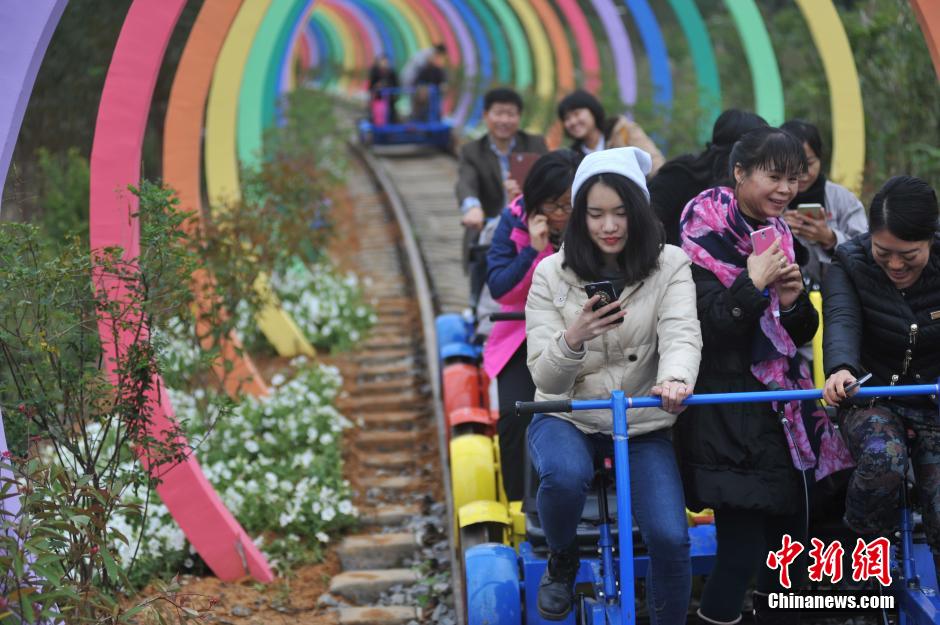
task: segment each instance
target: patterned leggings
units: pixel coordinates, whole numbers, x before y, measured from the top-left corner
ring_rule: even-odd
[[[849,483],[846,498],[845,522],[853,529],[862,534],[887,536],[897,528],[899,523],[900,487],[908,466],[907,430],[913,431],[915,437],[910,442],[910,459],[912,463],[928,542],[934,554],[940,554],[940,419],[937,409],[914,409],[893,404],[877,403],[872,406],[851,408],[844,416],[842,428],[857,464]]]

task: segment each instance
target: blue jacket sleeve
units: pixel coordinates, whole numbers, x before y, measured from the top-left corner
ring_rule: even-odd
[[[515,243],[510,237],[516,219],[510,214],[508,210],[504,210],[487,254],[487,284],[494,299],[498,299],[507,293],[523,279],[538,254],[536,250],[530,246],[525,247],[517,253]]]

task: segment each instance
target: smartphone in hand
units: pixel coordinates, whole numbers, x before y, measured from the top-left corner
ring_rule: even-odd
[[[773,245],[777,238],[776,230],[772,225],[759,230],[753,231],[750,235],[753,247],[754,254],[758,255],[762,254]]]
[[[592,310],[596,311],[612,302],[617,301],[618,296],[614,287],[610,281],[601,281],[599,282],[589,283],[584,286],[589,299],[596,294],[600,294],[599,300],[593,305]],[[615,314],[617,309],[603,316],[606,317]],[[624,318],[620,318],[614,323],[622,323]]]
[[[859,378],[854,382],[844,387],[844,392],[849,393],[853,391],[869,380],[873,377],[873,373],[869,373]]]
[[[822,204],[816,203],[801,203],[796,206],[796,210],[803,216],[816,220],[824,219],[826,217],[826,213]]]

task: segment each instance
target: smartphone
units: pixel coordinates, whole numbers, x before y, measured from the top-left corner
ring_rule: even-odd
[[[873,373],[869,373],[859,378],[854,382],[844,387],[846,393],[853,391],[869,380],[873,377]]]
[[[617,301],[618,297],[615,289],[613,285],[610,281],[600,281],[602,282],[589,283],[584,286],[589,299],[596,294],[600,294],[599,300],[593,305],[592,310],[596,311],[612,302]],[[606,317],[617,313],[616,309],[603,316]],[[620,318],[615,323],[622,323],[624,318]]]
[[[823,206],[818,203],[802,203],[797,205],[796,210],[801,214],[807,217],[818,220],[826,218],[826,214]]]
[[[530,171],[536,162],[543,154],[528,152],[512,152],[509,156],[509,177],[516,181],[521,189]]]
[[[755,256],[763,253],[772,246],[777,237],[775,228],[773,226],[769,226],[753,232],[750,235]]]

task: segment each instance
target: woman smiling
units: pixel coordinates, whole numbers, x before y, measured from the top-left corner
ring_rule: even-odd
[[[909,176],[891,178],[874,197],[870,212],[870,231],[840,246],[824,282],[824,315],[827,321],[824,336],[824,355],[829,376],[823,393],[828,403],[839,405],[842,427],[858,465],[850,481],[846,498],[845,522],[859,533],[889,535],[899,522],[898,502],[907,469],[908,441],[928,540],[936,558],[940,551],[940,430],[936,397],[887,398],[861,403],[846,401],[845,386],[867,371],[873,375],[872,385],[933,383],[940,375],[940,235],[937,194],[925,181]]]
[[[537,266],[526,306],[527,361],[537,388],[535,400],[604,398],[617,388],[630,395],[661,395],[663,408],[631,409],[629,428],[629,459],[634,515],[650,556],[647,583],[650,619],[652,625],[684,624],[691,583],[689,544],[682,491],[670,437],[671,426],[696,380],[701,340],[688,258],[676,247],[663,244],[663,230],[651,208],[645,178],[651,167],[650,155],[636,148],[617,148],[587,155],[577,170],[571,192],[574,206],[560,251]],[[612,456],[612,418],[609,410],[534,415],[528,431],[529,452],[540,479],[536,507],[551,552],[536,604],[543,619],[560,620],[569,613],[579,558],[576,530],[597,460]],[[588,288],[601,281],[615,297],[609,304],[600,305],[600,294],[588,295]]]

